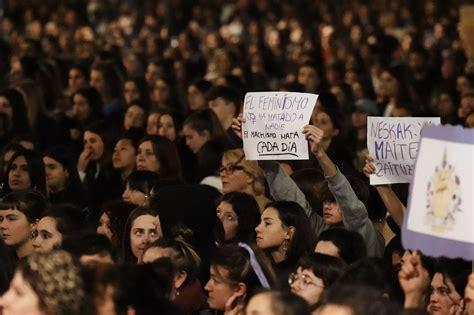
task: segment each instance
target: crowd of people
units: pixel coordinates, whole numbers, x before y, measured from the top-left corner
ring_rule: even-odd
[[[376,171],[367,149],[367,117],[440,117],[442,123],[474,128],[474,60],[470,59],[460,34],[459,10],[464,1],[359,0],[355,1],[258,0],[106,0],[26,1],[0,0],[0,269],[0,315],[164,314],[272,314],[277,315],[474,314],[474,279],[471,262],[455,259],[427,257],[417,249],[403,248],[400,235],[408,193],[408,184],[369,186],[368,177]],[[301,129],[309,143],[310,159],[302,161],[248,161],[242,148],[242,105],[245,93],[255,91],[307,92],[319,95],[309,123]]]

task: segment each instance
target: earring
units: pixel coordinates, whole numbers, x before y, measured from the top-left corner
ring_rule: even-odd
[[[179,289],[176,289],[176,296],[179,296],[180,294]]]

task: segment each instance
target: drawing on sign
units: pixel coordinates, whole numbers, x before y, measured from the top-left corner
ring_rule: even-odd
[[[454,167],[448,163],[447,152],[445,148],[441,165],[436,167],[433,174],[427,184],[427,217],[428,224],[432,227],[432,231],[438,234],[442,234],[447,230],[451,230],[455,227],[456,221],[456,213],[461,211],[460,205],[462,204],[460,188],[460,181],[459,177],[456,173]]]

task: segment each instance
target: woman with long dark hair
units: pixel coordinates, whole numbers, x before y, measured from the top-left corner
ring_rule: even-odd
[[[2,195],[12,192],[20,191],[33,190],[39,191],[41,193],[45,196],[47,196],[45,169],[44,163],[40,155],[35,151],[19,148],[11,157],[6,169],[4,176],[4,180],[2,188]]]
[[[84,190],[78,174],[76,165],[68,150],[64,147],[55,147],[46,151],[43,155],[43,161],[45,165],[45,170],[48,193],[50,202],[54,204],[61,203],[72,203],[81,207],[87,205],[87,200],[84,195]]]

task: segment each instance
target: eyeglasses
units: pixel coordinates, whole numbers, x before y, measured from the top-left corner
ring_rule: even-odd
[[[222,173],[222,172],[226,172],[227,175],[231,175],[232,174],[236,171],[239,170],[243,170],[244,168],[243,166],[234,164],[233,164],[226,166],[222,166],[219,168],[219,172]]]
[[[301,275],[297,273],[291,273],[289,276],[288,282],[290,286],[294,284],[298,281],[301,280],[301,288],[304,289],[309,285],[312,285],[316,287],[323,288],[324,288],[324,285],[320,285],[313,282],[312,282],[308,276],[303,274]]]
[[[242,155],[238,160],[231,164],[227,166],[222,166],[219,168],[219,172],[221,173],[225,171],[227,175],[231,175],[232,174],[237,170],[244,170],[244,167],[241,165],[237,165],[244,159],[245,155]]]

